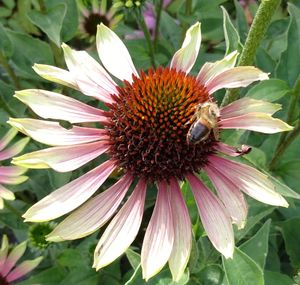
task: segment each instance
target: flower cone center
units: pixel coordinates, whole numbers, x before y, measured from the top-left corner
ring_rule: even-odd
[[[212,151],[215,140],[212,134],[205,140],[196,144],[192,144],[187,141],[187,134],[192,124],[196,108],[200,104],[206,102],[210,99],[209,95],[204,86],[200,85],[195,78],[182,72],[167,68],[159,68],[155,70],[150,69],[147,73],[141,72],[140,78],[133,76],[133,83],[124,82],[124,86],[118,88],[119,94],[114,95],[115,103],[110,105],[110,122],[107,128],[111,138],[112,143],[110,151],[112,157],[117,160],[125,172],[129,172],[138,177],[144,177],[149,181],[168,180],[173,177],[183,179],[186,173],[193,171],[198,171],[207,163],[207,157]]]

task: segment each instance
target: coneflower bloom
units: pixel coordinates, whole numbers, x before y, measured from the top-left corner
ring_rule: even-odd
[[[24,148],[28,142],[30,138],[24,138],[20,140],[14,144],[8,147],[8,145],[16,135],[18,132],[16,129],[12,128],[4,135],[0,141],[0,209],[3,209],[4,205],[3,199],[8,200],[14,200],[15,198],[14,193],[6,188],[4,185],[16,185],[25,181],[29,178],[23,175],[27,169],[23,167],[15,166],[5,166],[1,165],[1,161],[7,160],[20,153]]]
[[[23,255],[26,249],[26,242],[21,243],[16,246],[9,252],[9,244],[7,236],[3,235],[2,239],[2,243],[0,251],[0,284],[4,285],[15,284],[14,282],[19,279],[23,277],[30,272],[39,265],[43,258],[39,257],[33,260],[27,260],[22,262],[16,266],[16,264]]]
[[[191,143],[187,137],[194,122],[196,108],[213,102],[212,93],[222,88],[233,88],[246,86],[255,81],[268,79],[268,75],[254,67],[234,67],[238,55],[235,51],[216,63],[205,63],[196,77],[189,75],[198,55],[201,39],[200,23],[196,23],[187,32],[182,47],[174,54],[169,67],[137,72],[125,46],[115,33],[102,24],[98,26],[96,41],[100,59],[105,69],[84,51],[75,51],[63,43],[64,55],[69,71],[46,65],[34,65],[35,71],[44,78],[69,86],[106,103],[108,111],[100,110],[63,95],[43,90],[25,90],[16,92],[16,97],[30,107],[36,114],[45,119],[66,120],[75,125],[70,129],[62,128],[58,122],[32,119],[9,119],[10,124],[39,142],[53,146],[15,158],[13,163],[31,168],[51,168],[60,172],[72,171],[106,152],[110,158],[99,166],[53,192],[31,207],[24,215],[26,221],[33,222],[49,221],[74,211],[48,235],[48,240],[56,242],[81,238],[95,232],[112,218],[99,241],[95,251],[93,265],[97,270],[109,264],[122,254],[133,242],[141,226],[147,185],[154,184],[157,188],[157,197],[155,206],[145,234],[141,252],[141,264],[144,278],[148,279],[157,273],[168,263],[174,280],[179,280],[187,264],[190,255],[192,230],[187,208],[180,189],[180,181],[186,180],[190,183],[204,228],[214,247],[227,258],[232,257],[234,248],[233,222],[242,228],[247,214],[247,206],[241,191],[264,203],[287,207],[289,203],[276,191],[266,175],[249,166],[224,158],[223,154],[236,157],[250,150],[246,145],[238,149],[219,141],[216,131],[235,128],[269,133],[291,130],[290,126],[278,119],[274,119],[271,115],[279,109],[278,105],[247,98],[241,99],[215,112],[217,124],[205,139]],[[122,169],[124,174],[119,181],[97,196],[91,197],[115,169]],[[205,171],[214,184],[217,195],[210,191],[196,175],[201,171]],[[113,217],[129,189],[134,184],[134,189],[126,202]],[[92,128],[75,124],[94,122],[99,124]],[[108,72],[123,83],[118,86]]]

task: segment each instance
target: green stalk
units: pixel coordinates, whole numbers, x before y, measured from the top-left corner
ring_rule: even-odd
[[[150,58],[151,63],[154,69],[155,68],[156,68],[154,53],[154,49],[149,30],[144,20],[144,18],[141,14],[141,10],[137,10],[135,14],[136,15],[136,19],[140,27],[143,32],[148,46]]]
[[[159,36],[159,29],[161,16],[161,12],[163,7],[163,0],[158,0],[158,4],[156,6],[156,19],[154,35],[154,47],[155,51],[157,49],[157,45]]]
[[[257,50],[271,22],[272,17],[274,14],[281,0],[262,0],[260,5],[255,16],[249,32],[245,42],[245,44],[238,63],[238,66],[243,66],[252,65],[254,61]],[[223,99],[222,106],[224,106],[234,101],[238,98],[239,88],[235,89],[232,89],[227,92]]]
[[[192,14],[192,0],[186,0],[185,5],[185,16],[188,17]],[[188,23],[183,23],[183,28],[181,36],[182,41],[182,43],[185,37],[186,33],[187,29],[188,31],[189,25]]]

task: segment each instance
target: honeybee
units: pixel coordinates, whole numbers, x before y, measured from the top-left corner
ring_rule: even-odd
[[[220,114],[218,106],[212,102],[206,102],[198,105],[197,104],[195,113],[191,119],[193,122],[187,134],[187,144],[197,144],[207,139],[213,130],[213,132],[215,139],[218,139],[218,130],[216,129],[217,125],[217,120]]]

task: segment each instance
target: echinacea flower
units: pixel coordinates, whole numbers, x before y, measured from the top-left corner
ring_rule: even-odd
[[[12,128],[4,135],[0,141],[0,204],[0,209],[3,209],[4,205],[3,199],[8,200],[14,200],[15,198],[14,193],[6,188],[3,184],[6,185],[16,185],[22,183],[28,179],[28,177],[23,175],[27,169],[23,167],[15,166],[2,166],[1,161],[3,161],[13,157],[21,152],[29,141],[29,138],[24,138],[20,140],[11,146],[6,148],[11,141],[16,135],[18,132],[16,129]]]
[[[73,211],[48,236],[48,240],[56,242],[81,238],[95,232],[112,218],[99,241],[95,251],[93,265],[97,270],[107,265],[123,254],[135,239],[142,221],[147,185],[154,184],[158,189],[156,203],[144,237],[141,253],[142,276],[147,280],[161,270],[168,261],[174,281],[179,280],[185,269],[190,255],[192,231],[190,217],[178,182],[186,180],[190,183],[204,228],[214,247],[227,258],[232,257],[234,248],[233,222],[242,228],[247,214],[247,206],[241,191],[258,200],[268,204],[287,207],[288,203],[274,188],[266,175],[251,167],[228,159],[218,155],[238,156],[250,150],[246,145],[239,150],[220,141],[215,131],[234,128],[270,133],[289,131],[291,127],[279,119],[272,118],[272,114],[279,109],[279,105],[248,98],[241,99],[215,112],[218,120],[206,139],[191,143],[187,138],[195,117],[195,110],[208,103],[213,104],[213,93],[222,88],[245,87],[255,81],[268,80],[268,75],[255,67],[234,67],[238,54],[233,52],[220,61],[204,64],[196,77],[189,75],[198,55],[201,40],[200,23],[196,23],[188,30],[181,48],[174,54],[169,67],[137,72],[126,47],[114,32],[102,24],[98,26],[96,41],[100,59],[105,69],[84,51],[75,51],[63,43],[64,55],[69,71],[46,65],[34,65],[35,71],[44,78],[69,86],[105,103],[110,111],[104,111],[59,94],[43,90],[25,90],[16,92],[15,96],[30,107],[36,114],[45,119],[66,120],[75,125],[70,129],[62,128],[58,122],[32,119],[10,119],[9,123],[25,134],[52,147],[15,158],[13,163],[31,168],[51,168],[60,172],[72,171],[105,153],[110,157],[107,161],[73,181],[56,190],[31,207],[24,215],[26,221],[33,222],[50,221]],[[97,196],[91,197],[115,169],[122,169],[124,174],[119,181]],[[217,195],[210,191],[196,175],[201,171],[205,171],[213,182]],[[134,190],[117,214],[113,217],[129,189],[134,184]],[[105,128],[78,126],[87,122],[99,123]],[[106,70],[124,83],[119,87]]]
[[[4,285],[15,284],[14,282],[19,279],[26,275],[26,274],[30,272],[39,265],[43,258],[42,257],[38,257],[33,260],[27,260],[22,262],[16,266],[16,264],[23,255],[26,249],[26,242],[21,243],[16,246],[8,253],[9,249],[9,245],[7,236],[3,235],[2,239],[2,243],[0,251],[0,284]]]

